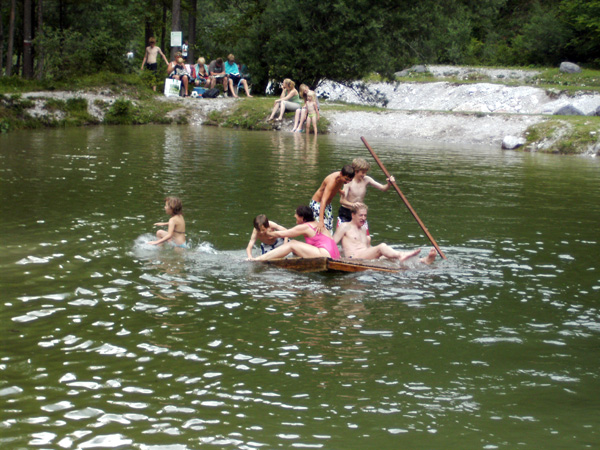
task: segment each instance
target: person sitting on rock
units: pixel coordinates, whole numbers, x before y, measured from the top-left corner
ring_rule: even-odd
[[[179,80],[181,81],[184,87],[185,92],[184,97],[188,97],[188,87],[190,79],[190,74],[185,68],[185,62],[179,51],[175,55],[175,60],[169,64],[167,71],[169,78]]]

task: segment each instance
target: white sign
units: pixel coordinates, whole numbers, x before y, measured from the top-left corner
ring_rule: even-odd
[[[171,32],[171,47],[181,47],[182,45],[182,32],[180,31],[173,31],[175,32]]]

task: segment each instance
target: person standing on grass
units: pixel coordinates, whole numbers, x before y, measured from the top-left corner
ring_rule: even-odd
[[[157,64],[157,58],[159,54],[160,54],[168,67],[169,63],[166,57],[160,48],[155,45],[156,41],[154,37],[150,37],[148,41],[149,45],[146,49],[141,68],[142,72],[146,68],[152,72],[153,72],[154,80],[153,90],[156,91]]]

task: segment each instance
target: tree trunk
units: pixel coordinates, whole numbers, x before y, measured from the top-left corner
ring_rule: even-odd
[[[15,28],[16,6],[16,0],[12,0],[11,5],[9,23],[9,30],[7,51],[6,70],[6,76],[12,76],[13,60],[12,62],[13,56],[14,38]]]
[[[32,36],[33,26],[32,0],[24,0],[23,5],[24,10],[23,13],[23,77],[26,79],[33,79],[33,49],[32,45],[33,35]]]
[[[188,39],[189,43],[188,54],[188,62],[191,64],[195,63],[195,59],[194,50],[196,34],[196,22],[197,4],[197,0],[190,0],[190,11],[188,21]]]
[[[172,20],[171,31],[174,32],[178,31],[182,31],[181,22],[181,0],[172,0]],[[176,51],[178,51],[177,47],[171,47],[170,54],[171,60],[173,60],[175,55]]]
[[[164,54],[164,51],[165,53],[167,48],[166,45],[166,28],[167,12],[167,8],[166,4],[163,4],[163,12],[161,26],[161,36],[160,47]]]
[[[44,50],[42,44],[37,44],[35,49],[37,58],[37,71],[36,77],[39,81],[43,78],[44,60]],[[38,0],[37,9],[37,31],[36,38],[42,41],[43,37],[43,0]]]
[[[3,1],[1,0],[0,1],[0,76],[2,76],[3,69],[4,51],[3,53],[4,45],[4,37],[5,39],[4,32],[2,14]]]

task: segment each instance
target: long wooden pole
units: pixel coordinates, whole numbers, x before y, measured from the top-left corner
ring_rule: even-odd
[[[395,182],[390,182],[408,209],[439,254],[443,259],[447,259],[446,257],[417,214],[408,201]],[[373,157],[387,178],[390,178],[391,176],[381,161],[375,153],[364,137],[360,138]]]

